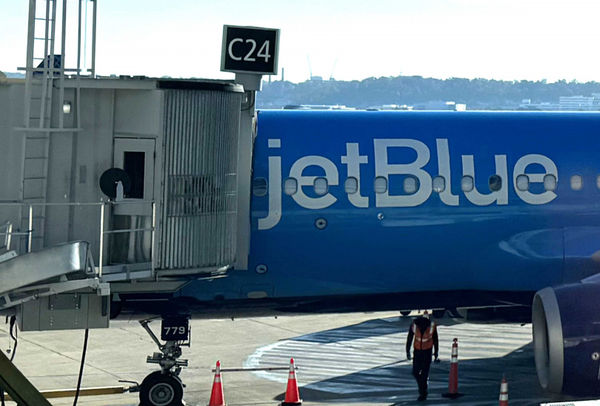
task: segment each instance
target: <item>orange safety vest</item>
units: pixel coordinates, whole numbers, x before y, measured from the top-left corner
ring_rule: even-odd
[[[433,335],[435,331],[435,323],[431,322],[430,326],[427,328],[423,334],[421,334],[421,330],[417,327],[415,323],[412,324],[412,330],[414,334],[414,350],[427,350],[433,348]]]

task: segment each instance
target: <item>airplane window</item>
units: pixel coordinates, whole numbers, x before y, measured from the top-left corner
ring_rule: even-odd
[[[571,185],[571,189],[577,191],[581,190],[583,187],[583,180],[582,176],[578,175],[573,175],[570,180]]]
[[[376,177],[375,180],[374,185],[375,193],[385,193],[387,190],[387,179],[384,177]]]
[[[415,194],[418,188],[417,179],[411,176],[405,178],[403,184],[404,192],[407,194]]]
[[[527,175],[523,174],[522,175],[518,175],[516,179],[516,186],[519,191],[527,191],[529,188],[529,178]]]
[[[434,192],[439,193],[443,192],[445,189],[445,178],[441,176],[437,176],[433,178],[432,186]]]
[[[468,176],[463,176],[462,180],[461,181],[461,188],[463,192],[469,192],[473,190],[474,186],[474,181],[473,177],[466,175]]]
[[[313,186],[314,186],[314,190],[317,195],[325,195],[328,191],[328,183],[326,178],[320,177],[316,177],[318,178],[315,178]]]
[[[499,191],[502,187],[502,178],[498,175],[491,175],[489,179],[489,187],[490,191],[494,192],[495,191]]]
[[[357,193],[358,189],[358,182],[357,178],[353,177],[348,177],[345,182],[344,186],[345,188],[345,192],[348,194],[353,194]]]
[[[556,189],[557,181],[555,176],[551,174],[549,174],[544,176],[544,187],[546,191],[553,191]]]
[[[258,177],[260,178],[254,178],[253,181],[253,194],[258,197],[262,197],[266,195],[267,193],[267,182],[266,178]]]
[[[597,180],[597,188],[600,189],[600,175],[598,175]]]
[[[287,195],[292,195],[296,193],[298,188],[298,183],[296,179],[294,178],[287,178],[284,183],[284,193]]]

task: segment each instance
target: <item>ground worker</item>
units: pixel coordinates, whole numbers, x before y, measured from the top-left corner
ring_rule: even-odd
[[[414,352],[412,373],[416,380],[419,388],[419,396],[417,400],[422,401],[427,400],[428,389],[427,385],[432,356],[432,352],[436,363],[439,362],[438,355],[439,346],[438,343],[438,336],[436,326],[434,322],[430,320],[429,314],[426,310],[422,316],[417,317],[412,323],[407,337],[406,348],[407,359],[411,360],[411,346],[414,337]]]

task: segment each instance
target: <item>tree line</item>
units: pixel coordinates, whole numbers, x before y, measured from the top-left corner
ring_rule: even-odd
[[[344,105],[349,107],[366,108],[387,105],[409,105],[418,108],[427,108],[434,104],[449,101],[467,104],[468,108],[495,109],[517,109],[524,99],[530,99],[532,103],[558,103],[560,96],[589,96],[593,93],[600,93],[600,82],[588,82],[584,83],[562,80],[550,83],[545,80],[535,81],[505,81],[489,79],[474,79],[454,78],[444,79],[426,78],[419,76],[398,76],[392,77],[369,78],[359,81],[313,80],[295,84],[287,81],[263,82],[263,88],[257,97],[257,107],[262,108],[282,108],[287,105]]]

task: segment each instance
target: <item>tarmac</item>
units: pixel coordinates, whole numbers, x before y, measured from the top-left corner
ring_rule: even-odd
[[[405,359],[405,340],[411,319],[392,312],[385,312],[236,319],[192,321],[192,346],[183,348],[183,358],[189,359],[189,367],[182,370],[181,377],[186,386],[184,398],[187,405],[208,405],[215,363],[220,360],[223,368],[287,367],[291,356],[295,358],[300,393],[305,405],[404,405],[423,404],[472,406],[497,404],[501,379],[504,374],[508,380],[510,405],[537,405],[541,403],[574,400],[570,397],[553,396],[543,391],[537,381],[531,344],[531,325],[458,323],[450,319],[437,320],[440,340],[440,364],[432,364],[430,376],[430,396],[426,402],[417,402],[417,388],[411,374],[411,363]],[[82,387],[129,385],[118,380],[142,381],[145,376],[158,368],[144,361],[158,349],[136,320],[118,320],[111,322],[111,329],[90,330],[89,340]],[[52,331],[20,333],[15,363],[39,390],[75,388],[79,371],[84,331]],[[228,405],[276,405],[283,399],[288,375],[286,371],[244,372],[223,372],[225,398]],[[441,395],[447,391],[451,343],[456,336],[459,344],[459,391],[463,396],[455,400],[444,399]],[[115,395],[81,397],[77,405],[96,406],[138,406],[138,393],[126,393]],[[8,325],[1,325],[0,330],[0,350],[9,349]],[[73,405],[73,398],[51,399],[52,405]],[[151,325],[158,334],[160,320]]]

